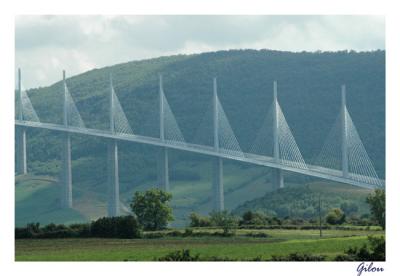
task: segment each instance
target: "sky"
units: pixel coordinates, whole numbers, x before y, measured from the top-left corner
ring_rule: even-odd
[[[16,16],[15,25],[15,56],[16,68],[21,68],[23,85],[25,89],[49,85],[62,79],[62,70],[67,70],[67,76],[76,75],[92,69],[130,61],[177,54],[188,54],[231,49],[267,49],[291,51],[329,51],[346,50],[367,51],[385,48],[385,17],[375,16],[286,16],[281,15],[265,16],[214,16],[210,15],[198,16],[25,16]]]

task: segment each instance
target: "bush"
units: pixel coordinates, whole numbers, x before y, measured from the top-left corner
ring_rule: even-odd
[[[15,228],[15,239],[28,239],[33,238],[33,234],[29,231],[28,230],[27,228]]]
[[[210,213],[210,220],[212,224],[212,225],[221,227],[223,229],[223,233],[224,235],[228,235],[232,234],[231,231],[235,229],[238,225],[238,221],[235,216],[229,213],[225,210],[226,211],[218,212],[214,212]]]
[[[41,228],[39,223],[30,223],[24,228],[15,228],[15,239],[38,238],[61,238],[80,237],[84,237],[84,233],[83,229],[88,227],[88,224],[83,224],[78,228],[73,228],[66,226],[62,224],[57,225],[52,223],[45,226]]]
[[[122,216],[120,217],[115,217],[101,218],[91,223],[79,224],[73,224],[68,226],[61,224],[57,225],[53,223],[47,225],[43,227],[40,227],[39,223],[30,223],[24,228],[15,228],[15,239],[41,238],[45,239],[60,238],[86,238],[91,237],[114,238],[137,238],[141,237],[141,230],[135,217],[131,216]]]
[[[184,237],[192,236],[193,234],[193,230],[188,228],[186,228],[184,233],[183,234]]]
[[[274,261],[324,261],[326,258],[326,256],[322,255],[314,255],[306,253],[299,253],[295,252],[297,253],[292,253],[286,256],[272,256],[271,260]]]
[[[267,224],[268,221],[266,216],[263,214],[255,212],[253,212],[249,210],[242,215],[242,219],[240,221],[240,225],[263,225]]]
[[[336,256],[335,261],[385,261],[385,240],[384,236],[378,237],[368,236],[368,244],[365,244],[359,248],[356,247],[347,249],[344,254]]]
[[[91,228],[89,223],[84,223],[86,224],[71,224],[69,227],[69,228],[79,234],[77,235],[82,238],[87,238],[91,237]]]
[[[104,217],[92,222],[90,227],[91,231],[91,237],[112,238],[126,238],[124,239],[133,238],[140,238],[142,234],[139,224],[135,217],[131,216],[123,216],[119,217]]]
[[[341,209],[337,208],[335,208],[331,210],[326,217],[326,222],[333,225],[342,224],[346,221],[345,220],[346,217],[344,213]]]
[[[191,213],[189,217],[190,221],[190,226],[193,227],[207,227],[211,226],[211,223],[209,218],[204,216],[201,216],[195,213]]]
[[[158,258],[158,261],[199,261],[199,254],[193,255],[191,255],[190,250],[186,249],[183,249],[183,250],[171,252],[166,255],[162,257]]]
[[[246,236],[248,237],[261,238],[265,238],[269,237],[269,235],[265,233],[261,232],[259,233],[255,233],[249,232],[251,233],[247,233]]]
[[[216,232],[209,232],[205,231],[201,232],[194,232],[190,229],[185,229],[185,231],[183,232],[176,230],[169,232],[148,232],[143,235],[143,238],[150,239],[154,239],[168,237],[213,237],[217,236],[220,237],[224,237],[233,236],[234,234],[235,233],[230,233],[226,234],[222,232],[214,231]]]
[[[152,232],[148,233],[145,233],[143,236],[143,238],[150,239],[155,239],[162,238],[166,236],[164,233],[158,232]]]

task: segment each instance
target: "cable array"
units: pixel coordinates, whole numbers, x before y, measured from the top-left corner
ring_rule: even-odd
[[[372,162],[368,155],[366,150],[362,142],[350,115],[346,108],[346,113],[348,125],[348,148],[349,166],[350,178],[367,183],[378,186],[382,186],[382,183],[377,174],[375,170]]]
[[[342,142],[341,125],[341,114],[339,113],[335,120],[333,125],[329,132],[327,137],[320,152],[314,160],[313,163],[319,166],[331,169],[338,170],[342,170],[341,166],[342,158],[341,146]]]
[[[273,157],[274,153],[273,134],[273,104],[271,104],[266,115],[264,120],[259,130],[253,143],[250,148],[249,152],[256,155],[260,155],[264,156]]]
[[[288,125],[284,115],[278,102],[277,105],[278,129],[279,155],[282,163],[288,166],[304,169],[307,169],[307,166],[303,158],[292,133]]]
[[[347,108],[344,111],[346,124],[345,129],[346,148],[348,161],[348,177],[354,180],[378,186],[382,186],[382,183],[377,174],[364,146]],[[342,171],[342,152],[343,136],[342,132],[343,130],[341,114],[339,113],[332,128],[331,129],[324,143],[322,150],[315,160],[314,164],[327,168]]]
[[[195,131],[194,136],[190,139],[190,143],[198,145],[202,145],[210,147],[214,147],[214,141],[213,116],[213,112],[212,105],[210,104],[205,107],[205,111],[199,124]]]
[[[35,122],[40,122],[39,118],[35,110],[34,109],[29,97],[25,89],[21,89],[21,96],[22,108],[22,112],[23,120]],[[16,109],[17,113],[20,112],[20,107],[18,104]]]
[[[279,104],[279,103],[276,104],[277,110],[277,120],[278,126],[277,135],[279,147],[279,162],[285,165],[297,168],[306,169],[308,168],[303,158],[288,124]],[[250,149],[250,153],[270,157],[274,157],[274,140],[273,136],[274,118],[274,103],[272,103],[261,127]]]
[[[116,133],[127,134],[133,135],[134,134],[127,118],[125,114],[118,98],[115,92],[113,86],[112,89],[113,106],[112,107],[113,109],[114,129]]]
[[[164,128],[165,138],[167,143],[185,143],[185,140],[179,127],[176,120],[174,115],[166,98],[164,93],[162,93],[162,98],[164,105],[164,112],[163,116],[164,120]]]
[[[66,102],[68,118],[67,117],[68,125],[69,126],[70,126],[82,128],[86,128],[84,123],[77,108],[73,99],[66,84],[64,84],[64,88],[66,92]]]
[[[237,139],[232,129],[228,119],[217,95],[217,104],[218,120],[217,124],[218,130],[219,148],[222,152],[233,155],[238,156],[244,156],[243,152],[241,149]]]

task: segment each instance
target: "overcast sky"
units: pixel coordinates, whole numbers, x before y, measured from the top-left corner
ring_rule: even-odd
[[[174,54],[186,54],[229,49],[267,49],[297,51],[312,51],[319,50],[326,51],[351,49],[359,51],[385,49],[385,17],[367,16],[17,16],[16,21],[15,43],[16,51],[16,67],[20,67],[23,73],[23,86],[29,88],[49,85],[59,80],[64,68],[69,76],[78,74],[93,69],[124,62]]]

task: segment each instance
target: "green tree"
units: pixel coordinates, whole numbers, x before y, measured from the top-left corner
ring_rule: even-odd
[[[370,212],[371,210],[372,215],[378,223],[384,230],[385,228],[385,191],[382,189],[376,189],[373,193],[369,194],[366,200],[370,207]]]
[[[335,208],[331,210],[326,217],[326,222],[330,224],[343,224],[345,220],[345,216],[346,217],[344,213],[341,209],[337,208]]]
[[[356,213],[358,211],[358,207],[356,203],[352,202],[345,201],[340,205],[340,209],[343,210],[346,215],[350,215]]]
[[[190,227],[206,227],[211,226],[211,223],[209,218],[204,216],[201,216],[193,212],[194,213],[191,213],[189,217],[190,221]]]
[[[241,225],[263,225],[267,224],[267,220],[268,218],[264,214],[257,212],[253,212],[250,210],[244,213],[243,212],[242,218],[240,222]]]
[[[214,211],[210,213],[210,218],[211,222],[213,225],[221,227],[223,230],[223,235],[227,235],[231,234],[234,229],[238,226],[238,220],[235,216],[228,212],[228,211],[225,210],[220,212],[216,212]]]
[[[143,226],[144,230],[158,230],[165,229],[167,226],[169,221],[173,221],[172,209],[169,205],[170,200],[172,199],[172,195],[166,192],[159,189],[151,189],[144,192],[135,192],[134,196],[130,205],[132,211],[134,212],[138,219],[139,223]]]

